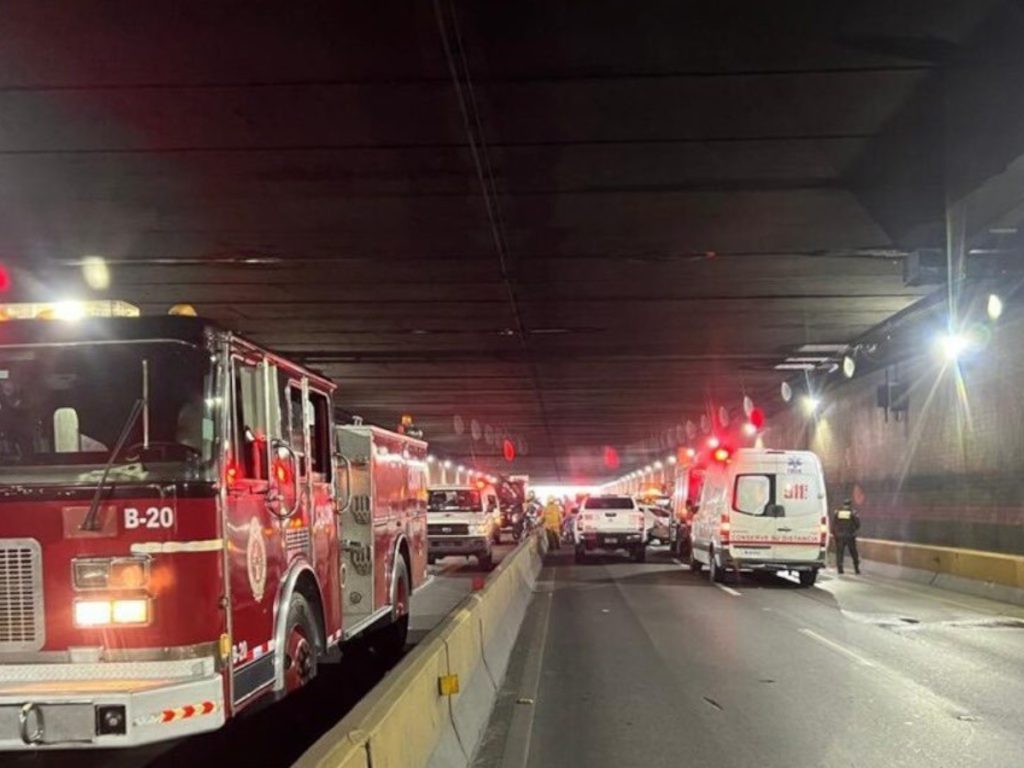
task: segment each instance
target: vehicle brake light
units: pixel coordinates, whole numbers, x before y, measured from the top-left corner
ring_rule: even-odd
[[[728,512],[723,512],[721,519],[719,529],[720,538],[723,545],[727,545],[730,543],[731,527],[731,521]]]
[[[820,544],[823,548],[827,545],[828,529],[828,524],[827,517],[823,515],[820,519]]]

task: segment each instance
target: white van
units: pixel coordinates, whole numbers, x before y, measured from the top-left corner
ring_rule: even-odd
[[[796,571],[802,586],[809,587],[815,583],[819,569],[825,567],[828,539],[827,499],[820,460],[813,452],[758,449],[742,449],[722,461],[712,461],[707,468],[699,504],[691,526],[691,568],[698,572],[707,565],[711,580],[721,581],[727,571]]]

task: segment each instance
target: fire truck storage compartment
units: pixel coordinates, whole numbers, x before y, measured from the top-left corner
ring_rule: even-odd
[[[391,609],[392,578],[396,559],[406,552],[410,591],[418,587],[426,580],[426,490],[427,484],[426,443],[376,427],[365,425],[346,425],[336,428],[338,460],[339,505],[342,567],[344,571],[343,621],[345,638],[352,637],[385,617]]]

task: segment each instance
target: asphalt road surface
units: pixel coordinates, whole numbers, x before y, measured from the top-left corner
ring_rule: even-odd
[[[6,768],[138,768],[201,768],[206,766],[260,768],[291,765],[311,744],[339,720],[384,677],[396,660],[379,658],[371,649],[351,646],[338,664],[323,664],[317,677],[305,690],[230,721],[220,730],[187,739],[130,750],[76,751],[0,753],[0,764]],[[479,569],[473,559],[447,558],[430,567],[432,579],[413,596],[408,650],[449,613],[486,573]],[[499,562],[514,547],[508,543],[495,547],[495,561]]]
[[[816,588],[804,589],[786,578],[769,576],[716,587],[656,550],[646,566],[610,558],[576,566],[568,552],[549,555],[476,765],[546,767],[769,766],[984,766],[1021,764],[1024,746],[1024,609],[881,577],[825,574]]]

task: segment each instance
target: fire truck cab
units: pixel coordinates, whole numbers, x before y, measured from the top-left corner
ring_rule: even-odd
[[[404,643],[409,593],[421,582],[425,555],[425,491],[418,467],[426,450],[422,443],[388,444],[404,461],[402,478],[386,480],[387,509],[379,514],[373,494],[366,517],[358,461],[337,448],[332,406],[333,382],[197,317],[109,318],[19,321],[0,323],[0,750],[132,746],[214,729],[257,700],[286,694],[311,680],[323,655],[343,639],[351,608],[354,631],[380,629],[383,643]],[[373,586],[364,584],[368,544]],[[343,524],[350,524],[352,541],[343,541]]]

